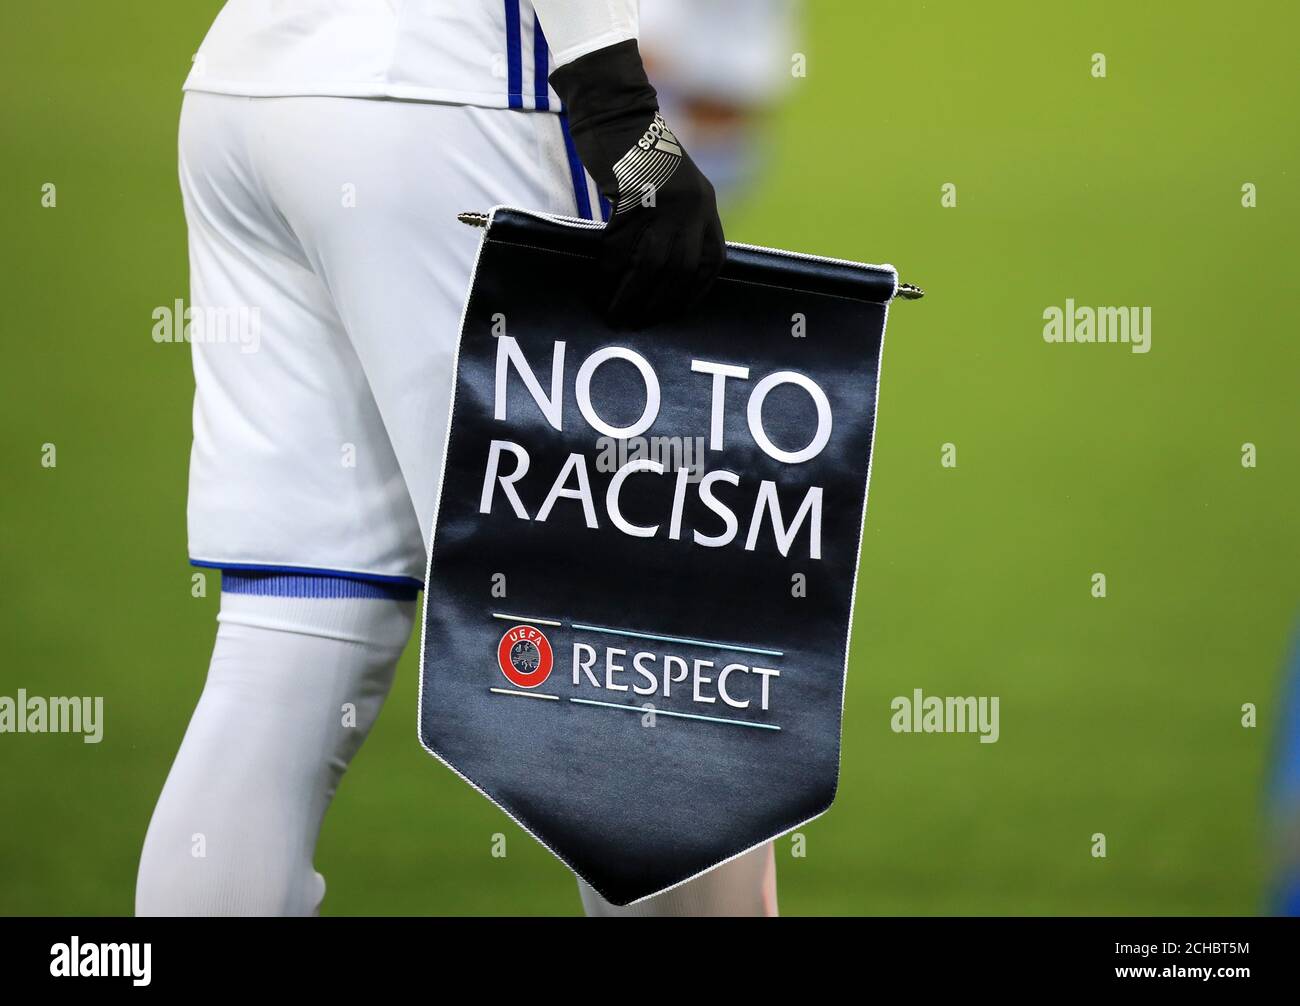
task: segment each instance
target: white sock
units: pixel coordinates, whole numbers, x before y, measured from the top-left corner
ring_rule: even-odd
[[[218,632],[206,684],[160,797],[145,839],[137,881],[137,915],[315,915],[324,895],[324,881],[312,865],[322,819],[348,763],[364,741],[391,686],[396,663],[408,639],[415,615],[415,603],[383,596],[267,596],[223,591]]]
[[[676,888],[628,907],[617,907],[604,900],[585,882],[579,881],[579,888],[585,912],[590,917],[613,917],[774,916],[778,914],[776,892],[775,860],[773,844],[767,843]]]

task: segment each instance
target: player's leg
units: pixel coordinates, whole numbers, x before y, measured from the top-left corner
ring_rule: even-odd
[[[314,569],[320,579],[225,578],[220,626],[208,682],[152,820],[140,866],[137,908],[142,913],[304,913],[314,911],[324,888],[310,863],[322,816],[341,775],[378,711],[410,628],[423,551],[413,509],[364,375],[323,284],[267,196],[253,152],[252,99],[191,92],[182,111],[180,172],[190,241],[193,316],[210,322],[192,329],[196,388],[189,514],[191,558],[207,566]]]
[[[324,815],[349,762],[363,742],[389,690],[398,658],[410,634],[416,604],[409,594],[394,595],[395,588],[330,577],[225,574],[219,628],[206,684],[154,813],[144,845],[137,884],[136,910],[139,915],[310,915],[318,910],[326,885],[313,866],[313,854]]]
[[[775,856],[772,843],[765,844],[669,891],[628,907],[615,907],[602,898],[588,885],[580,880],[579,889],[585,913],[591,917],[642,917],[747,916],[760,917],[777,915]]]
[[[185,99],[180,125],[181,182],[189,239],[193,318],[215,319],[193,333],[195,396],[188,513],[190,558],[198,564],[224,568],[293,568],[420,585],[426,565],[419,525],[369,383],[323,276],[314,270],[299,237],[285,221],[267,182],[279,159],[292,157],[292,137],[264,134],[261,99],[192,92]],[[345,194],[337,188],[323,196],[320,214],[349,220]],[[340,152],[321,151],[312,171],[324,175]],[[379,107],[390,103],[326,98],[344,106]]]
[[[278,208],[300,241],[316,275],[323,277],[370,384],[426,539],[429,535],[448,418],[456,345],[480,233],[456,221],[457,214],[505,204],[568,214],[575,213],[574,173],[557,115],[428,103],[302,97],[264,100],[258,106],[267,147],[265,176]],[[589,212],[600,211],[589,192],[583,192]]]

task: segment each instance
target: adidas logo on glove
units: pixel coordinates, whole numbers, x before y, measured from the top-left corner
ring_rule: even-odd
[[[649,206],[654,206],[653,193],[670,179],[682,161],[683,151],[674,134],[667,126],[660,113],[656,112],[651,124],[636,143],[613,167],[618,189],[619,198],[614,210],[616,214],[630,209],[640,201]],[[645,201],[647,194],[651,199]]]
[[[638,146],[645,150],[658,149],[680,156],[682,151],[675,136],[667,126],[661,114],[657,112],[651,125],[638,142]]]

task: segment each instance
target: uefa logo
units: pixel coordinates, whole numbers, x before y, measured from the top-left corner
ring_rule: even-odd
[[[547,637],[538,629],[529,625],[517,625],[505,633],[499,643],[497,654],[499,669],[511,683],[520,688],[534,688],[546,681],[553,668],[553,652]]]

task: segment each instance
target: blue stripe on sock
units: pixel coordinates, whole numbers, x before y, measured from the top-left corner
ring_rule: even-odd
[[[265,596],[325,599],[367,599],[415,601],[417,590],[409,585],[383,583],[325,575],[287,573],[243,573],[223,570],[221,588],[224,593]]]
[[[540,20],[534,19],[534,81],[535,107],[539,110],[549,110],[548,71],[548,49]]]
[[[578,215],[585,219],[592,219],[592,210],[587,185],[585,170],[579,157],[569,129],[567,115],[561,114],[560,121],[576,199]]]
[[[239,573],[264,574],[311,575],[401,587],[416,591],[423,590],[423,582],[413,577],[368,573],[322,568],[268,564],[218,562],[190,558],[190,565],[199,568],[219,569],[224,573],[232,571]]]
[[[510,108],[523,108],[522,81],[522,43],[519,0],[504,0],[506,30],[508,102]]]

